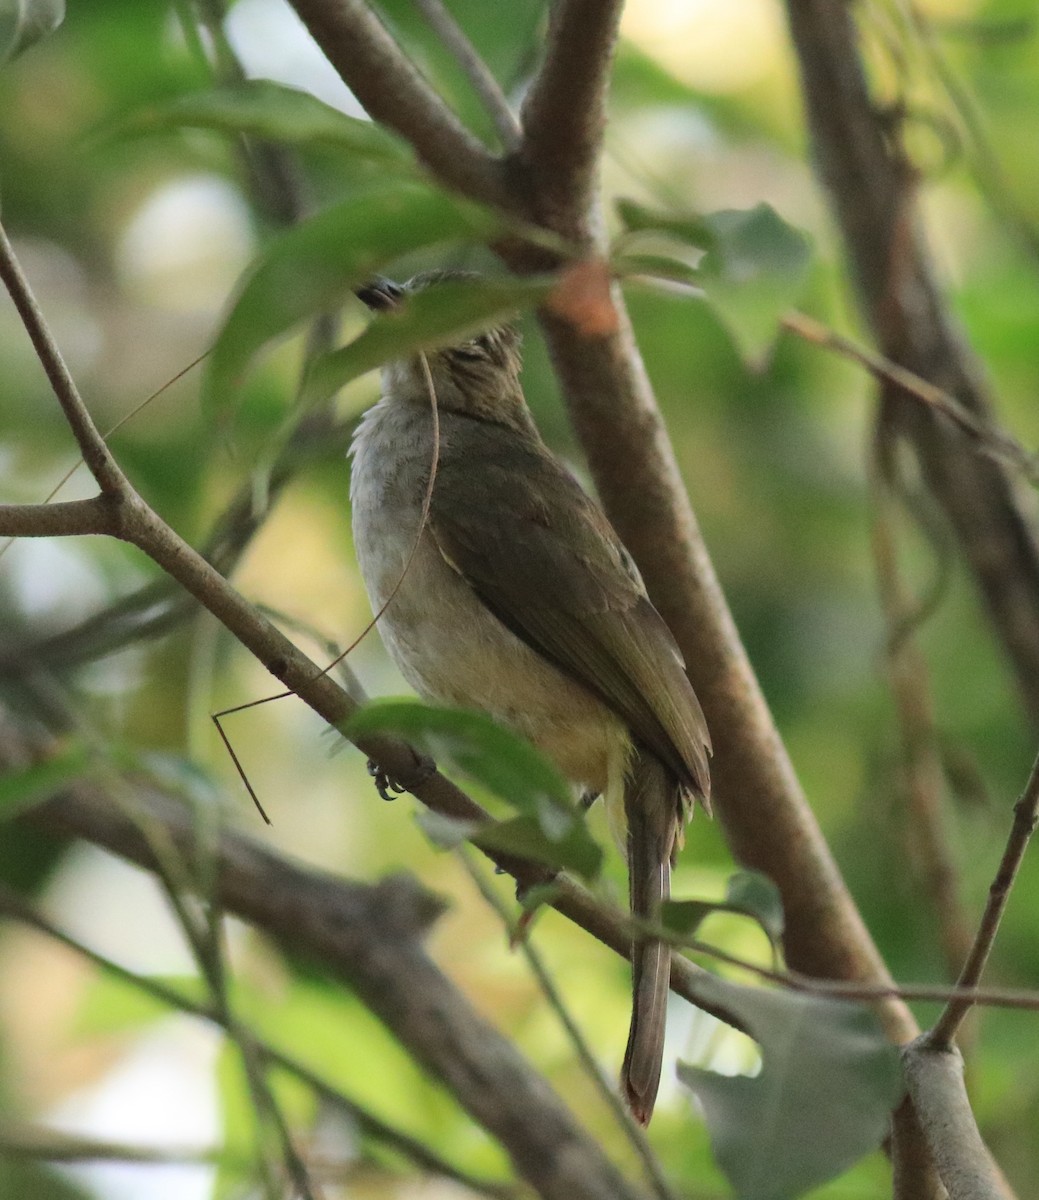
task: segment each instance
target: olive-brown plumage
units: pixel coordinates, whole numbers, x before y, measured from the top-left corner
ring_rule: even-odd
[[[519,335],[509,325],[427,357],[440,415],[440,454],[427,523],[410,567],[379,624],[384,640],[408,681],[432,701],[477,707],[518,730],[556,762],[565,775],[585,790],[602,793],[625,812],[631,907],[636,915],[652,922],[669,893],[670,867],[694,798],[708,801],[710,736],[671,633],[649,600],[638,571],[604,515],[542,441],[526,408],[519,380]],[[380,608],[400,578],[418,532],[433,446],[429,388],[418,360],[390,364],[384,371],[383,397],[363,419],[353,448],[353,523],[359,562],[374,607]],[[632,1113],[645,1124],[651,1116],[660,1076],[671,952],[657,939],[643,938],[633,944],[633,1014],[622,1075]],[[376,308],[399,302],[402,289],[371,289],[364,298]],[[436,276],[414,280],[407,288],[435,285]]]

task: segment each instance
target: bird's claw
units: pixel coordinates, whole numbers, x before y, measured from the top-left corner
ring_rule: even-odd
[[[367,763],[367,769],[375,784],[376,789],[381,799],[388,802],[396,799],[407,790],[394,780],[373,760],[369,759]]]
[[[385,801],[392,801],[415,788],[436,772],[436,764],[432,759],[424,755],[417,755],[416,769],[407,786],[391,776],[373,760],[369,759],[367,763],[367,771],[374,781],[379,796]]]

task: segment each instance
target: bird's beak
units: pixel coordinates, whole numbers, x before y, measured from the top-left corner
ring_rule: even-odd
[[[389,279],[379,276],[368,283],[356,289],[355,294],[368,308],[376,312],[392,310],[398,305],[405,292],[403,286]]]

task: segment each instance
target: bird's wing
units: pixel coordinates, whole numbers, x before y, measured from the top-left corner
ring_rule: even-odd
[[[704,716],[671,633],[647,597],[638,571],[601,511],[566,470],[542,445],[519,442],[508,428],[473,420],[465,435],[465,455],[454,451],[448,426],[430,510],[430,528],[445,559],[464,578],[490,610],[517,636],[595,693],[626,722],[636,738],[670,767],[681,781],[705,798],[709,795],[708,753],[711,745]]]

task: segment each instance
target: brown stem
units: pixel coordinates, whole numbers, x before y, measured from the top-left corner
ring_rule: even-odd
[[[901,745],[901,765],[908,818],[905,827],[907,853],[935,915],[947,976],[957,975],[970,947],[972,936],[960,895],[955,858],[949,843],[945,809],[945,773],[940,752],[927,663],[912,633],[918,621],[900,573],[895,528],[896,515],[891,486],[897,481],[897,457],[889,454],[882,426],[877,431],[871,474],[874,509],[871,538],[878,589],[887,629],[885,653],[887,675],[897,718]]]
[[[934,1045],[926,1033],[903,1050],[903,1068],[916,1116],[950,1200],[1013,1200],[1013,1193],[980,1136],[964,1087],[962,1058],[955,1049],[944,1049]]]
[[[83,500],[50,504],[0,505],[0,536],[13,537],[42,537],[99,534],[117,535],[119,528],[118,502],[113,495],[103,495]]]
[[[431,28],[457,61],[492,122],[505,152],[510,153],[518,149],[522,134],[520,125],[498,82],[442,0],[413,0]]]
[[[545,317],[546,332],[574,421],[607,513],[638,562],[653,599],[682,647],[691,679],[707,715],[715,749],[712,772],[718,812],[734,854],[741,862],[770,876],[782,892],[786,922],[785,947],[791,965],[810,976],[891,982],[803,795],[724,600],[689,501],[624,310],[618,304],[619,330],[614,334],[590,340],[555,316]],[[895,1040],[906,1041],[918,1032],[910,1012],[894,999],[882,1007],[886,1025]]]
[[[543,61],[529,90],[522,109],[523,141],[520,154],[535,220],[563,235],[579,241],[585,239],[587,219],[595,198],[599,157],[606,120],[606,104],[612,60],[624,0],[557,0],[550,8],[550,22]]]
[[[18,262],[4,228],[0,224],[0,279],[9,293],[27,331],[80,450],[81,455],[103,492],[119,492],[126,484],[125,477],[115,462],[81,398],[75,384]]]
[[[899,148],[893,115],[880,112],[871,98],[859,53],[851,5],[830,0],[787,0],[787,13],[802,77],[802,88],[819,171],[828,189],[852,261],[865,312],[884,357],[948,393],[988,425],[990,406],[979,368],[952,319],[937,286],[920,225],[914,176]],[[1014,483],[1001,463],[975,453],[971,440],[942,416],[893,391],[885,415],[913,445],[928,484],[947,515],[975,577],[993,625],[1016,674],[1020,693],[1034,721],[1039,722],[1039,538]]]
[[[1005,850],[995,877],[990,887],[988,901],[973,945],[958,980],[958,987],[973,988],[979,982],[990,954],[1013,883],[1032,835],[1039,821],[1039,757],[1037,757],[1023,793],[1014,807],[1014,818]],[[971,1007],[970,999],[959,998],[950,1001],[928,1036],[930,1046],[937,1051],[949,1048],[958,1028]]]
[[[410,60],[364,0],[292,0],[294,8],[328,58],[372,118],[405,137],[431,172],[448,186],[476,200],[510,208],[499,163],[461,123]]]

